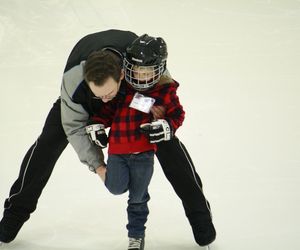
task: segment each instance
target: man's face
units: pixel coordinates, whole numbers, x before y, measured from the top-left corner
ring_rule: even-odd
[[[122,78],[117,82],[111,77],[109,77],[102,86],[96,86],[94,82],[92,81],[91,80],[88,84],[91,90],[96,97],[100,99],[105,103],[112,100],[117,94],[118,93]]]

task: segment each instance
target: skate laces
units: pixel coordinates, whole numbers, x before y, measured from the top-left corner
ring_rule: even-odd
[[[128,250],[131,249],[140,249],[141,244],[143,239],[141,238],[129,238],[129,243]]]

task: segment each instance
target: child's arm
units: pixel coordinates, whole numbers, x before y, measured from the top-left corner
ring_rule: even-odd
[[[108,142],[108,138],[105,131],[105,128],[110,127],[114,117],[115,111],[114,105],[112,105],[109,103],[104,103],[98,113],[91,117],[90,118],[89,124],[86,128],[86,132],[94,143],[102,148],[106,147]]]
[[[92,124],[98,123],[99,124],[103,124],[105,128],[110,127],[114,118],[115,113],[116,109],[114,103],[111,101],[112,102],[104,103],[103,104],[96,114],[93,115],[90,119]]]
[[[159,105],[164,105],[164,108],[160,107],[151,111],[153,116],[155,120],[159,115],[159,119],[152,121],[154,122],[142,124],[140,127],[143,132],[149,135],[150,143],[157,143],[162,141],[166,141],[170,140],[173,136],[178,127],[182,125],[184,118],[185,113],[177,95],[176,91],[178,84],[176,84],[169,86],[163,97],[164,98],[159,100]]]
[[[176,92],[177,88],[173,86],[169,88],[169,91],[167,95],[166,94],[165,103],[166,111],[164,119],[169,123],[172,129],[173,135],[177,129],[181,126],[184,120],[185,116],[185,112],[183,109],[183,107],[180,102]]]

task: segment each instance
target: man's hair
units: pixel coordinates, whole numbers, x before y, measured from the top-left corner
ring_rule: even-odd
[[[122,66],[122,59],[120,58],[112,52],[110,51],[96,51],[92,53],[91,53],[87,59],[85,64],[84,71],[84,76],[85,80],[87,83],[91,81],[97,86],[102,86],[109,77],[111,77],[117,82],[119,82],[121,76]]]

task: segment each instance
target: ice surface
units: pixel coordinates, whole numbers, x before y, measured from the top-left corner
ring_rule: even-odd
[[[84,1],[50,0],[0,0],[0,68],[1,82],[0,105],[1,122],[0,137],[0,200],[4,201],[13,182],[17,176],[23,156],[40,132],[48,111],[59,94],[61,76],[68,54],[77,41],[86,34],[112,28],[131,30],[137,33],[165,37],[169,50],[168,67],[174,78],[181,83],[178,93],[187,113],[185,123],[177,133],[188,149],[203,181],[205,194],[210,201],[218,236],[211,250],[263,250],[300,249],[300,196],[299,192],[300,164],[300,1],[287,0],[225,1],[173,0],[157,1],[118,0],[112,1],[88,0]],[[79,161],[72,148],[68,147],[58,162],[51,178],[40,199],[37,210],[23,228],[15,241],[0,248],[5,249],[39,250],[126,249],[127,245],[126,229],[126,196],[112,196],[104,188],[97,176],[93,175]],[[155,173],[150,188],[150,215],[147,225],[146,249],[185,250],[203,249],[195,243],[180,202],[156,162]]]

